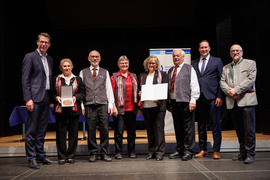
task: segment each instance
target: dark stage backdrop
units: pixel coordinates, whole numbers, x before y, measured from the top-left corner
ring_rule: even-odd
[[[1,18],[1,102],[0,136],[4,136],[21,133],[21,126],[9,127],[9,116],[15,106],[24,105],[21,87],[21,65],[24,54],[36,50],[36,38],[39,33],[46,32],[52,36],[52,44],[48,52],[54,59],[54,76],[61,72],[58,68],[60,60],[64,58],[70,58],[74,64],[74,74],[78,75],[79,71],[89,65],[87,58],[90,51],[95,49],[101,53],[101,67],[107,68],[111,74],[118,70],[117,59],[122,55],[127,55],[130,60],[130,71],[138,75],[144,70],[142,65],[143,61],[149,54],[149,48],[158,48],[191,47],[192,59],[199,57],[198,44],[202,39],[207,39],[212,47],[211,55],[221,57],[224,64],[230,63],[229,48],[234,43],[239,43],[244,48],[244,57],[256,60],[258,71],[256,84],[259,103],[257,107],[257,132],[269,133],[270,121],[269,116],[270,110],[269,101],[269,69],[269,62],[266,48],[269,29],[268,1],[240,2],[229,1],[212,3],[194,0],[187,1],[173,0],[128,1],[124,0],[116,2],[101,1],[51,1],[37,1],[33,4],[26,1],[22,1],[14,3],[6,0],[0,2]],[[234,128],[224,109],[222,117],[223,130]]]

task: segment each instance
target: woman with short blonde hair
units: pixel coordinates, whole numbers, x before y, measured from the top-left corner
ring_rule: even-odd
[[[147,160],[151,159],[155,159],[159,161],[163,160],[163,157],[165,153],[165,142],[164,125],[164,121],[166,110],[166,100],[148,100],[139,103],[140,107],[142,110],[147,129],[148,143],[148,155],[146,158]],[[143,64],[145,71],[144,73],[141,73],[140,77],[139,96],[141,96],[141,89],[142,85],[148,85],[164,83],[168,83],[168,76],[166,72],[160,70],[160,63],[157,56],[151,55],[144,60]]]

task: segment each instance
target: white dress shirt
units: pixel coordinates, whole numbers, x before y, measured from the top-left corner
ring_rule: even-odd
[[[196,101],[199,99],[200,95],[200,89],[196,73],[193,67],[191,67],[191,80],[190,84],[191,94],[190,103],[196,104]],[[171,99],[176,99],[175,90],[172,94],[171,92],[170,95]],[[176,77],[177,76],[181,69],[184,63],[184,61],[177,69],[177,73]],[[173,74],[174,73],[171,73],[171,77]],[[174,88],[176,87],[175,85]]]
[[[106,93],[108,101],[108,108],[113,108],[114,101],[114,97],[111,83],[109,73],[106,69]],[[79,75],[82,79],[83,81],[83,73],[84,72],[80,71]],[[98,76],[99,70],[99,65],[96,69],[96,76]],[[93,75],[93,68],[95,67],[91,66],[90,65],[90,70]],[[82,105],[82,109],[84,109],[83,103]]]
[[[49,71],[49,67],[48,62],[46,56],[47,58],[47,52],[44,58],[43,55],[39,52],[38,48],[37,50],[42,61],[43,66],[45,71],[46,77],[46,86],[45,90],[50,90],[50,86]]]
[[[65,81],[66,85],[70,85],[70,80],[74,77],[76,77],[72,72],[70,78],[64,76],[63,73],[59,76],[65,79]],[[57,80],[57,77],[56,78]]]
[[[201,71],[203,61],[206,61],[205,62],[205,64],[204,71],[206,68],[210,57],[210,53],[205,59],[205,60],[203,60],[203,57],[201,55],[200,60],[198,66],[200,73]]]

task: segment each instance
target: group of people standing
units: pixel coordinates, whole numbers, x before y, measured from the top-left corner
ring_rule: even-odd
[[[100,53],[94,50],[89,53],[88,59],[90,66],[80,71],[79,76],[72,74],[73,64],[70,59],[62,59],[59,66],[62,74],[52,78],[53,59],[46,53],[51,44],[50,36],[46,33],[41,33],[37,39],[37,49],[33,52],[26,54],[23,60],[22,69],[22,84],[24,99],[28,113],[25,135],[25,141],[26,157],[31,168],[39,168],[38,162],[45,163],[56,163],[47,157],[44,148],[44,139],[46,132],[49,112],[50,94],[53,100],[57,126],[56,135],[58,162],[61,166],[66,163],[75,163],[75,155],[78,139],[78,121],[81,114],[85,115],[88,129],[88,147],[90,154],[89,162],[94,162],[99,159],[109,162],[113,159],[108,156],[109,138],[109,115],[113,115],[114,123],[115,159],[122,159],[123,138],[124,126],[127,131],[127,149],[129,158],[136,158],[135,148],[136,130],[136,115],[138,110],[142,110],[147,130],[148,144],[148,153],[146,159],[155,159],[159,161],[163,160],[165,149],[164,119],[167,110],[172,113],[176,139],[176,152],[168,155],[170,159],[180,158],[185,161],[195,158],[208,156],[207,147],[207,123],[211,121],[214,143],[213,149],[214,153],[213,158],[220,159],[221,134],[220,115],[220,107],[223,102],[223,93],[226,93],[226,104],[231,113],[236,126],[236,130],[240,145],[240,154],[233,160],[241,160],[248,164],[253,163],[255,154],[255,106],[257,102],[255,89],[256,69],[256,64],[254,60],[243,59],[243,51],[240,45],[233,45],[229,51],[233,61],[224,67],[221,59],[210,55],[210,44],[205,40],[199,43],[200,58],[193,60],[191,65],[184,63],[185,52],[180,49],[175,49],[172,54],[174,66],[169,69],[168,73],[160,70],[160,63],[157,56],[151,55],[142,63],[146,71],[137,78],[136,74],[129,72],[129,59],[125,56],[121,56],[118,60],[119,71],[110,76],[108,71],[99,66],[101,59]],[[168,98],[163,100],[140,101],[142,85],[160,84],[168,82]],[[61,89],[62,85],[72,85],[74,107],[61,107]],[[198,124],[200,153],[194,155],[195,137],[195,118]],[[98,145],[96,139],[97,122],[99,123],[100,131],[100,144]],[[68,129],[68,148],[66,144],[66,135]]]

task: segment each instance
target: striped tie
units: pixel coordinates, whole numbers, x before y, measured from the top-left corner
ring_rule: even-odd
[[[175,78],[176,80],[177,69],[179,66],[178,65],[176,66],[175,67],[172,77],[171,81],[170,92],[173,93],[174,92]]]
[[[96,70],[98,69],[93,68],[93,74],[92,74],[94,79],[98,78],[96,76]]]

